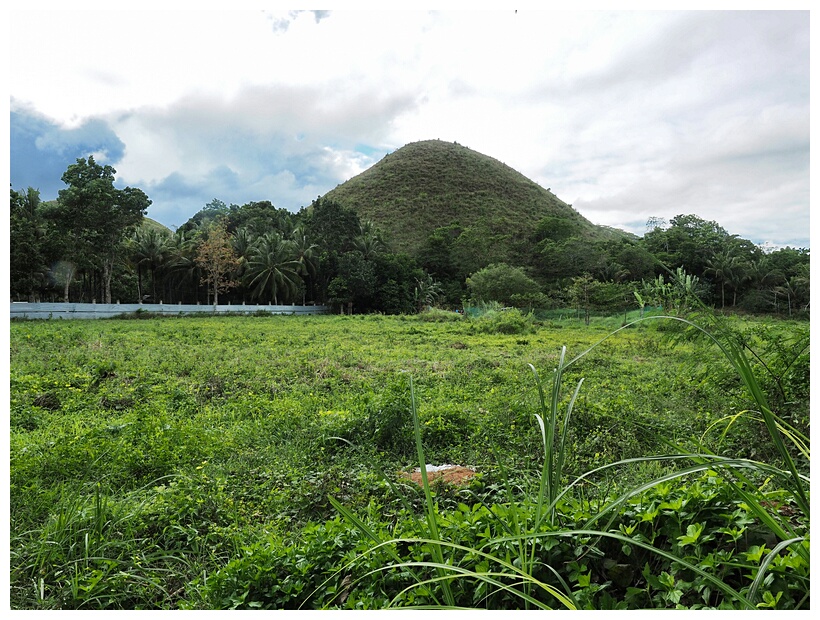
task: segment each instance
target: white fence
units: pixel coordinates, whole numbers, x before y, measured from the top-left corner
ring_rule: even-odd
[[[249,314],[262,313],[296,315],[304,315],[323,314],[328,312],[328,306],[273,305],[269,304],[237,305],[159,304],[118,304],[76,303],[43,303],[11,302],[10,318],[27,319],[90,319],[109,318],[125,314],[132,314],[139,311],[161,315],[218,314]]]

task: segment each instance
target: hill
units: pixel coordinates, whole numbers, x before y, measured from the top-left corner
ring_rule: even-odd
[[[145,230],[156,230],[163,233],[170,233],[172,232],[169,228],[162,224],[146,216],[144,216],[142,221],[139,227]]]
[[[612,237],[614,233],[594,225],[551,192],[500,161],[458,144],[435,140],[428,140],[408,144],[385,157],[372,167],[331,190],[324,197],[356,211],[360,218],[371,220],[386,232],[392,251],[416,254],[436,229],[456,224],[463,230],[471,228],[501,241],[521,242],[531,237],[540,221],[548,217],[569,225],[584,236],[592,238]]]

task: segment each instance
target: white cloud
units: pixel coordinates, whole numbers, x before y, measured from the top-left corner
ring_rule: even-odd
[[[808,12],[744,12],[398,11],[277,12],[208,10],[184,11],[59,11],[10,13],[11,94],[18,109],[28,107],[68,127],[82,128],[88,119],[105,120],[124,145],[125,154],[116,169],[125,182],[157,187],[152,214],[202,208],[191,193],[198,183],[204,193],[238,191],[218,197],[226,202],[269,199],[279,206],[305,204],[404,144],[433,137],[457,142],[503,161],[543,185],[597,223],[633,228],[645,217],[695,213],[745,237],[808,240],[809,26]],[[780,231],[767,231],[765,222],[777,217]],[[189,192],[171,205],[173,187]]]

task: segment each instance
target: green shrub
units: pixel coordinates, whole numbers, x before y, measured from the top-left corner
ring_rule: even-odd
[[[360,565],[350,568],[345,565],[370,547],[357,529],[337,517],[321,524],[309,523],[302,530],[296,541],[274,533],[244,548],[240,556],[233,559],[208,578],[203,594],[207,606],[212,609],[311,609],[346,606],[351,591],[355,586],[360,597],[357,602],[370,608],[380,608],[389,601],[383,590],[390,580],[377,581],[371,577],[364,585],[355,583],[357,579],[364,577],[370,567],[384,562],[387,557],[385,552],[370,554],[368,565]]]
[[[529,334],[535,333],[537,328],[534,318],[532,314],[523,314],[519,309],[513,308],[497,312],[491,311],[477,319],[474,319],[472,323],[477,331],[481,333],[510,335]]]
[[[426,322],[434,322],[438,323],[443,322],[457,322],[464,319],[464,315],[460,313],[441,309],[439,308],[432,307],[416,315],[420,320]]]

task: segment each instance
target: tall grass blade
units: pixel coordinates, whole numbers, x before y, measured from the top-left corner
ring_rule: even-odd
[[[762,584],[764,579],[768,573],[768,567],[777,555],[784,549],[796,543],[800,543],[806,540],[803,536],[781,541],[769,552],[763,560],[758,570],[758,574],[750,587],[748,594],[748,599],[753,602],[757,596],[757,591]]]
[[[412,376],[410,382],[411,411],[414,427],[415,441],[422,482],[426,503],[426,514],[429,531],[432,539],[440,542],[437,520],[437,513],[429,483],[427,474],[426,461],[422,444],[420,424],[417,412]],[[441,564],[445,564],[441,544],[434,544],[431,548],[434,558]],[[454,605],[454,598],[448,582],[443,583],[444,595],[448,605]]]

